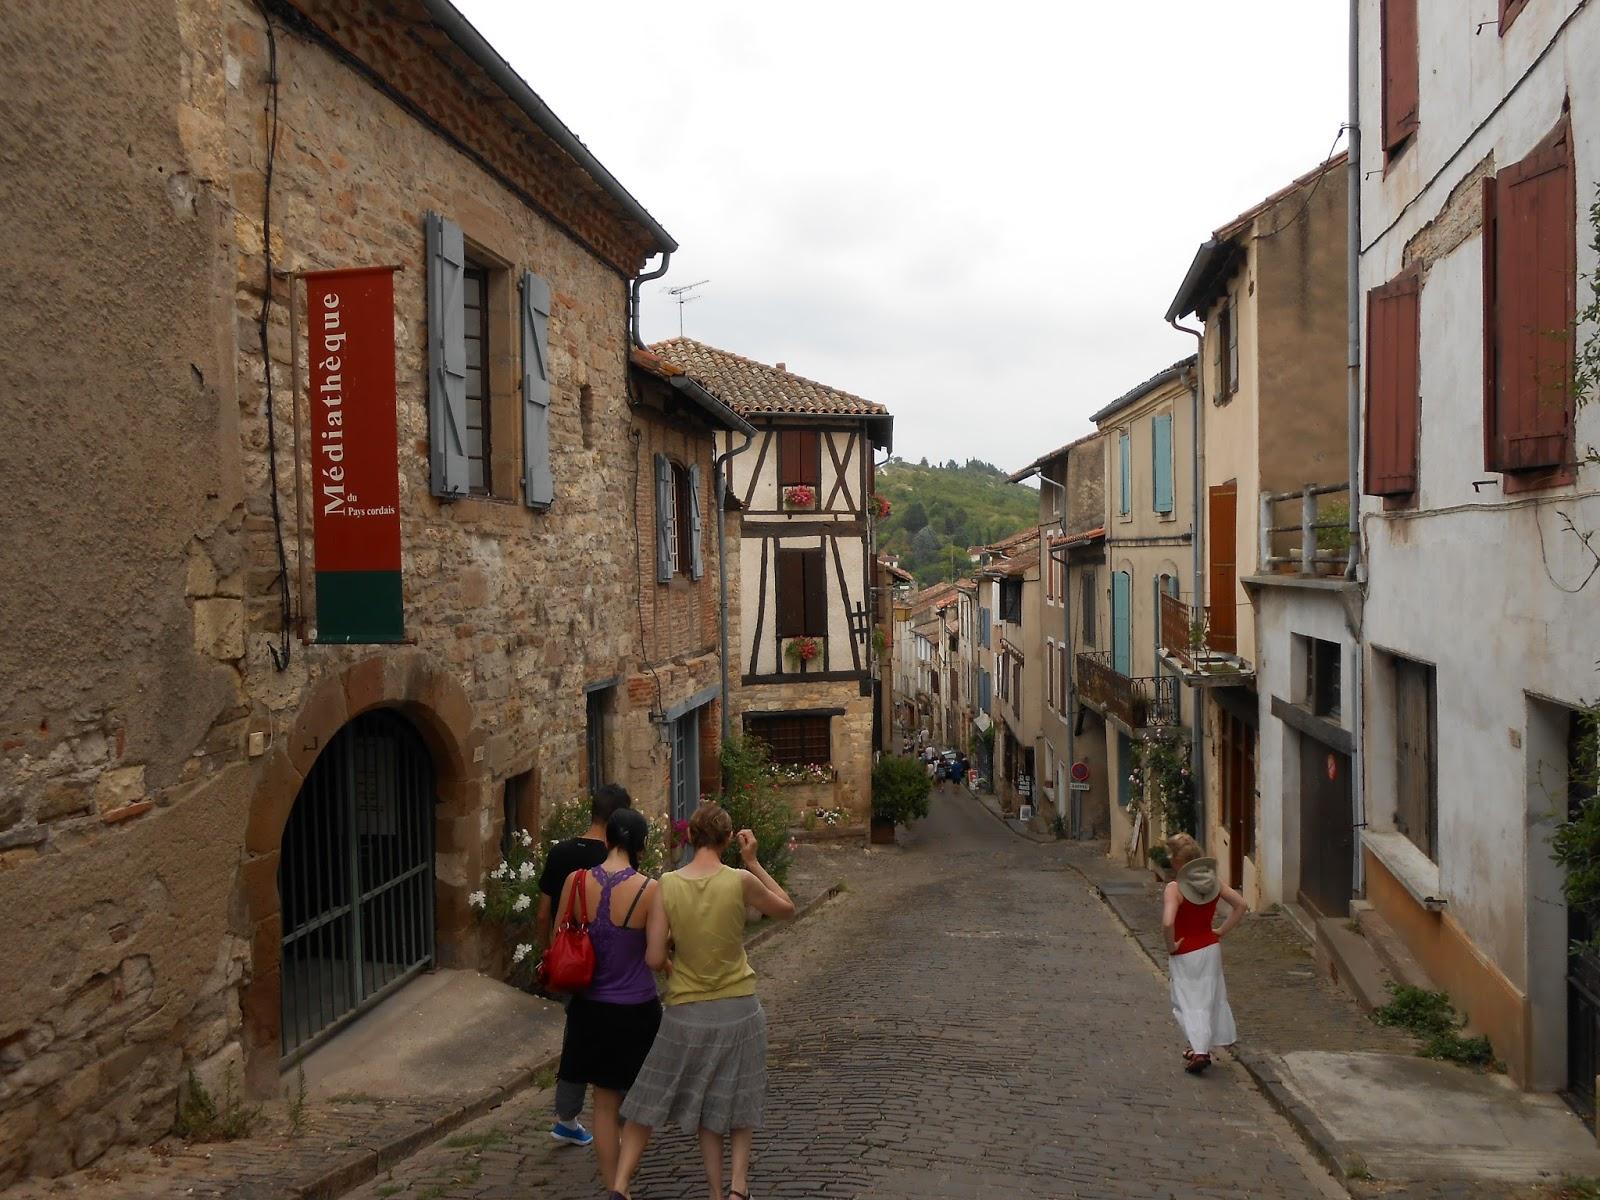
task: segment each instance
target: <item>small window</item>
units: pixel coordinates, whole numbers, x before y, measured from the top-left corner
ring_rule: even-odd
[[[538,798],[534,773],[527,771],[506,779],[503,786],[503,828],[501,844],[502,857],[508,856],[511,850],[513,836],[519,830],[526,830],[537,838],[539,834]]]
[[[1341,647],[1339,643],[1309,637],[1304,639],[1306,656],[1306,704],[1315,715],[1337,719],[1341,711]]]
[[[586,771],[589,794],[593,795],[608,781],[607,760],[606,716],[611,689],[600,688],[588,692],[586,696]]]
[[[750,717],[746,719],[746,732],[767,744],[773,763],[784,765],[826,764],[831,762],[830,716],[770,716]]]
[[[1020,625],[1022,621],[1022,605],[1023,585],[1021,580],[1011,579],[1000,580],[1000,618],[1002,622]]]
[[[776,568],[777,634],[780,638],[827,637],[827,599],[826,560],[822,549],[801,549],[779,548],[776,553]]]
[[[1394,658],[1396,751],[1395,828],[1409,838],[1427,857],[1438,862],[1436,691],[1434,667],[1402,658]]]
[[[784,429],[778,433],[778,467],[780,487],[807,485],[816,488],[820,486],[821,462],[821,445],[818,431],[807,429]]]
[[[1097,633],[1096,624],[1097,586],[1096,571],[1091,568],[1082,570],[1080,577],[1082,620],[1082,637],[1085,649],[1092,649],[1096,644]]]
[[[689,473],[685,467],[675,461],[671,465],[674,500],[674,569],[677,574],[689,575],[694,558],[693,549],[693,533],[694,525],[692,512],[693,494],[690,485]]]
[[[1215,360],[1218,384],[1218,401],[1225,401],[1237,392],[1239,384],[1239,358],[1237,313],[1235,304],[1231,295],[1223,300],[1218,311],[1216,326]]]
[[[941,694],[941,680],[939,670],[934,670],[931,675],[931,692],[935,695]]]
[[[475,494],[489,494],[492,485],[491,452],[490,350],[488,311],[489,273],[486,268],[469,261],[463,272],[463,299],[466,377],[466,450],[469,467],[470,490]]]

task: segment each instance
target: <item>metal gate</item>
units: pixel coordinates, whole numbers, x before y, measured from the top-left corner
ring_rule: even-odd
[[[283,833],[278,879],[283,927],[281,983],[282,1049],[286,1061],[296,1058],[434,961],[434,777],[430,754],[413,726],[395,712],[377,711],[354,718],[326,745],[303,784]]]

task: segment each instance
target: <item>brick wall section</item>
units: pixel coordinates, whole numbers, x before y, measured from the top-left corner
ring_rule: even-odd
[[[268,656],[280,633],[263,380],[272,371],[290,574],[296,569],[287,285],[277,288],[265,364],[258,351],[266,35],[248,0],[206,6],[143,0],[137,19],[101,0],[71,0],[76,11],[26,0],[16,46],[30,73],[0,69],[0,97],[47,97],[64,142],[99,147],[107,119],[128,123],[106,155],[22,156],[27,219],[45,258],[90,269],[53,278],[60,310],[114,314],[99,333],[68,324],[31,344],[101,406],[45,488],[66,504],[51,523],[7,522],[9,578],[36,577],[29,656],[0,706],[0,904],[13,923],[0,945],[0,1182],[89,1164],[111,1144],[148,1139],[171,1126],[178,1082],[191,1066],[216,1091],[229,1071],[259,1091],[277,1088],[278,838],[306,771],[347,718],[372,706],[400,706],[433,749],[438,783],[437,920],[442,965],[490,962],[464,903],[498,846],[503,781],[529,770],[545,804],[581,789],[586,683],[619,675],[618,744],[649,714],[636,679],[638,582],[628,500],[637,460],[627,395],[625,264],[642,253],[639,231],[610,230],[591,193],[490,120],[492,105],[443,105],[451,77],[407,33],[390,39],[400,85],[459,119],[477,112],[505,172],[519,165],[544,199],[537,208],[315,39],[279,28],[281,128],[272,197],[274,265],[289,270],[394,263],[406,647],[301,646],[284,672]],[[432,209],[457,221],[482,257],[550,280],[554,507],[542,514],[523,507],[501,469],[520,461],[516,424],[500,425],[494,461],[502,497],[440,504],[428,492],[424,214]],[[718,677],[704,605],[663,613],[667,688],[687,696]],[[99,243],[58,217],[71,196],[136,197],[131,210],[107,215]],[[622,781],[647,797],[661,793],[659,748],[617,754]],[[516,366],[505,336],[490,361],[491,387],[505,397]],[[490,335],[512,323],[515,291],[501,287]],[[119,31],[62,45],[53,31],[63,18],[79,29]],[[16,428],[32,427],[23,388],[3,401]],[[374,37],[370,6],[336,7]]]

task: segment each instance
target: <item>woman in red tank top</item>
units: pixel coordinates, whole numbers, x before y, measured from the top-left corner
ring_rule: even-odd
[[[1184,1054],[1185,1070],[1196,1074],[1209,1066],[1212,1047],[1236,1042],[1237,1032],[1228,1000],[1222,970],[1220,942],[1241,920],[1248,909],[1240,893],[1219,883],[1214,859],[1202,857],[1197,843],[1187,833],[1170,837],[1166,843],[1176,878],[1167,884],[1163,899],[1163,927],[1169,951],[1169,975],[1174,1016],[1190,1045]],[[1212,929],[1219,899],[1227,902],[1230,910],[1221,928]]]

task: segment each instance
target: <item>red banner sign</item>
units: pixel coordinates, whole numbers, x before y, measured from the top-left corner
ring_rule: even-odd
[[[311,451],[311,501],[314,517],[314,557],[317,585],[317,640],[324,642],[393,642],[403,638],[394,332],[393,267],[378,267],[306,273]]]

